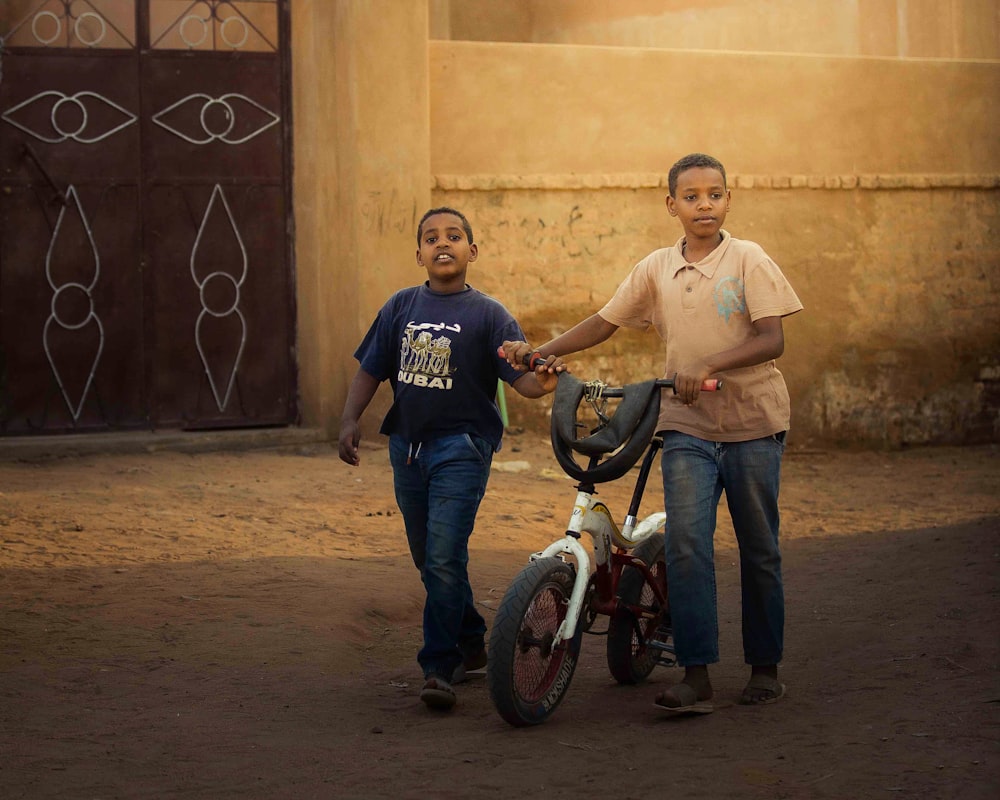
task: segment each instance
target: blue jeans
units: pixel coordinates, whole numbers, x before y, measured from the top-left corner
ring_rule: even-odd
[[[742,595],[742,631],[745,662],[750,665],[779,664],[783,651],[784,605],[779,544],[778,494],[785,433],[743,442],[717,443],[669,430],[665,435],[661,462],[667,518],[665,542],[669,599],[677,660],[683,666],[710,664],[719,661],[717,600],[713,542],[718,504],[724,489],[739,548]]]
[[[476,609],[468,576],[468,545],[479,506],[487,485],[493,453],[490,443],[478,437],[462,434],[438,438],[421,444],[419,449],[397,436],[391,436],[389,446],[397,502],[403,517],[411,556],[420,573],[426,594],[423,618],[424,645],[417,655],[425,677],[433,674],[450,681],[455,669],[465,658],[484,648],[485,621]]]

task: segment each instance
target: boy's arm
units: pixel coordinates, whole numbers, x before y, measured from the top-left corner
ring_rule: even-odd
[[[511,385],[523,397],[534,399],[554,391],[558,383],[558,374],[568,370],[561,357],[549,357],[544,364],[539,364],[534,371],[529,372],[516,379]]]
[[[675,379],[675,392],[686,405],[695,405],[700,395],[700,388],[704,380],[710,376],[728,370],[758,365],[782,356],[784,346],[782,317],[777,316],[761,318],[752,323],[756,335],[737,346],[708,356],[701,360],[689,362],[678,369]]]
[[[359,367],[351,383],[342,416],[339,437],[339,457],[345,462],[356,467],[360,461],[358,447],[360,440],[360,430],[358,422],[362,414],[369,404],[377,391],[380,381]]]
[[[611,323],[595,313],[562,334],[537,348],[533,348],[525,342],[505,342],[503,347],[508,363],[521,370],[527,369],[522,363],[523,358],[537,351],[543,356],[561,356],[587,349],[607,340],[618,330],[618,326]]]

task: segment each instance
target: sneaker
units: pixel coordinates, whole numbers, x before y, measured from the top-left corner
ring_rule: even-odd
[[[467,672],[471,672],[481,670],[487,666],[488,658],[485,647],[472,654],[465,657],[462,665]]]

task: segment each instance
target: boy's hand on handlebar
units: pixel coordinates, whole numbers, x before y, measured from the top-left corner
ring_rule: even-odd
[[[692,364],[678,371],[674,376],[674,393],[680,401],[689,406],[695,405],[705,387],[707,380],[712,373],[704,365]]]
[[[558,383],[558,375],[569,370],[561,357],[552,355],[544,357],[525,342],[505,341],[498,351],[498,356],[505,359],[508,363],[520,372],[533,372],[535,380],[543,393],[550,393],[554,391]]]
[[[534,371],[538,374],[540,369],[553,374],[569,370],[561,357],[552,355],[548,356],[543,356],[531,347],[527,342],[516,341],[505,341],[499,350],[498,355],[519,371]]]
[[[538,361],[534,370],[535,377],[539,385],[545,393],[549,393],[554,392],[558,383],[558,375],[569,370],[561,357],[555,356],[548,356],[544,362]]]
[[[527,342],[519,341],[504,341],[498,353],[500,357],[505,359],[512,367],[521,372],[525,372],[529,370],[528,365],[532,356],[535,352],[533,348]]]

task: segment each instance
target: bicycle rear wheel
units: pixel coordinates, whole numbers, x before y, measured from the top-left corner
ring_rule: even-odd
[[[667,608],[659,605],[652,587],[640,570],[628,565],[623,569],[619,584],[618,597],[623,605],[610,620],[607,641],[607,662],[612,676],[621,684],[636,684],[646,679],[661,659],[661,652],[668,648],[669,613]],[[651,578],[666,592],[666,568],[664,558],[664,540],[662,535],[653,535],[639,544],[632,553],[647,565],[651,573]],[[642,614],[637,615],[624,605],[640,609]]]
[[[566,615],[575,577],[575,570],[559,558],[542,558],[530,563],[516,576],[499,606],[490,637],[487,682],[492,701],[501,717],[510,724],[518,727],[539,724],[553,713],[568,689],[578,661],[581,637],[579,628],[571,639],[554,644],[554,637]]]

